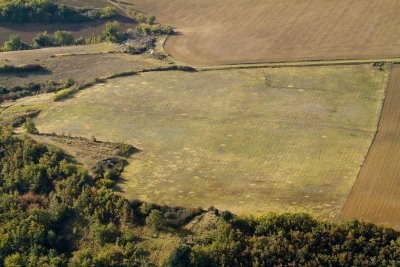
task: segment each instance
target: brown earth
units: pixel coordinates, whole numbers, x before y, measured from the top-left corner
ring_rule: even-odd
[[[400,167],[399,163],[400,159],[400,111],[398,103],[400,102],[400,66],[395,65],[392,71],[390,80],[378,130],[376,137],[371,147],[365,163],[362,168],[344,207],[342,214],[342,219],[347,220],[355,218],[364,220],[379,224],[388,225],[396,229],[400,229]]]
[[[49,80],[57,80],[71,78],[80,83],[91,81],[96,78],[122,72],[131,71],[138,71],[167,65],[166,63],[143,55],[134,55],[124,54],[118,45],[105,43],[95,45],[77,46],[61,47],[22,51],[8,52],[4,52],[0,53],[0,65],[13,65],[40,64],[46,67],[49,71],[38,75],[37,73],[27,74],[4,74],[0,75],[0,85],[7,86],[23,85],[29,82],[36,83],[40,83]]]
[[[179,34],[168,39],[166,46],[167,51],[179,61],[195,65],[210,65],[255,62],[268,62],[337,59],[355,59],[393,57],[400,56],[400,17],[397,13],[400,9],[400,1],[396,0],[243,0],[226,0],[222,1],[208,0],[126,0],[135,5],[136,9],[149,14],[155,14],[161,23],[175,25]]]

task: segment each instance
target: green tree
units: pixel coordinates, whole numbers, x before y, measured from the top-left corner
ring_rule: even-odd
[[[156,209],[153,209],[150,213],[146,219],[146,224],[147,224],[158,230],[159,229],[162,227],[163,227],[163,218],[160,211]]]
[[[122,37],[122,33],[120,31],[120,24],[116,21],[112,22],[108,22],[105,26],[105,28],[102,34],[103,39],[108,42],[117,42],[121,41]]]
[[[71,32],[67,31],[56,31],[54,34],[54,41],[56,45],[61,46],[65,46],[74,44],[74,38]]]
[[[146,23],[150,25],[156,24],[155,23],[156,17],[154,16],[150,16],[146,17]]]
[[[47,31],[46,31],[38,33],[32,40],[34,49],[35,48],[39,48],[48,47],[54,46],[54,39],[49,35]]]
[[[21,39],[20,35],[11,35],[7,41],[6,40],[2,48],[3,51],[10,51],[25,50],[29,49],[29,45],[25,44]]]
[[[191,265],[190,254],[191,256],[191,249],[190,247],[185,245],[181,245],[174,250],[168,258],[165,264],[166,267],[186,267]]]
[[[27,118],[25,123],[24,126],[25,129],[27,133],[32,134],[37,134],[39,133],[34,123],[31,119],[32,118]]]

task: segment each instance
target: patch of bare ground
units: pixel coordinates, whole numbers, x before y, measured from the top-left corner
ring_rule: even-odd
[[[48,48],[24,51],[6,52],[0,53],[0,65],[11,65],[40,64],[46,67],[48,71],[39,75],[35,73],[31,74],[1,74],[0,85],[7,86],[23,85],[29,82],[36,83],[41,83],[47,80],[56,80],[72,78],[79,83],[83,83],[91,81],[96,78],[129,71],[140,71],[144,69],[150,69],[169,65],[165,62],[141,55],[134,55],[124,54],[122,50],[118,45],[114,44],[103,43],[94,45]]]
[[[366,159],[365,163],[361,169],[351,192],[344,206],[342,214],[342,219],[347,220],[355,218],[364,220],[379,224],[387,225],[398,230],[400,229],[400,157],[400,111],[398,103],[400,102],[400,66],[394,65],[392,71],[384,105],[383,108],[377,134]]]
[[[64,151],[69,155],[76,159],[80,163],[89,169],[91,169],[99,162],[108,158],[119,158],[124,159],[131,155],[130,154],[138,152],[138,150],[130,146],[129,145],[130,150],[128,153],[124,153],[121,148],[121,144],[86,139],[81,137],[59,136],[51,134],[39,135],[30,135],[31,138],[38,142],[62,149]]]
[[[179,34],[168,39],[166,49],[171,55],[179,61],[194,65],[207,65],[230,64],[254,62],[280,62],[312,60],[353,59],[380,58],[398,56],[400,52],[400,18],[398,14],[400,4],[398,0],[275,0],[227,0],[223,1],[207,0],[128,0],[139,10],[149,14],[155,14],[161,23],[175,25]]]

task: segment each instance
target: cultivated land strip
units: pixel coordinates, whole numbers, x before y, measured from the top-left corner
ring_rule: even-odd
[[[382,112],[377,134],[366,159],[365,163],[361,169],[357,179],[349,196],[344,206],[342,214],[342,219],[346,220],[355,218],[359,219],[363,219],[374,223],[388,225],[400,230],[400,167],[399,163],[400,159],[400,111],[398,103],[400,102],[400,66],[394,65],[392,71]]]
[[[179,34],[168,39],[165,46],[167,51],[178,61],[193,65],[213,65],[247,63],[300,61],[313,60],[386,58],[399,56],[400,51],[400,19],[398,12],[400,5],[400,1],[396,0],[296,0],[227,0],[223,1],[207,0],[128,0],[137,10],[156,15],[161,23],[174,25]]]

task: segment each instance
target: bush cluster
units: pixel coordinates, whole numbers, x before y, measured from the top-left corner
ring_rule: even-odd
[[[42,93],[47,93],[56,92],[61,90],[65,88],[68,88],[75,84],[75,81],[72,79],[66,79],[68,80],[52,81],[47,81],[43,83],[30,83],[25,86],[16,86],[8,88],[0,85],[0,103],[6,100],[15,100],[23,97],[30,96]]]
[[[52,0],[0,0],[0,22],[14,22],[18,23],[37,22],[60,22],[73,23],[94,20],[115,18],[119,14],[111,7],[107,7],[103,9],[78,9],[63,5],[58,5]]]

